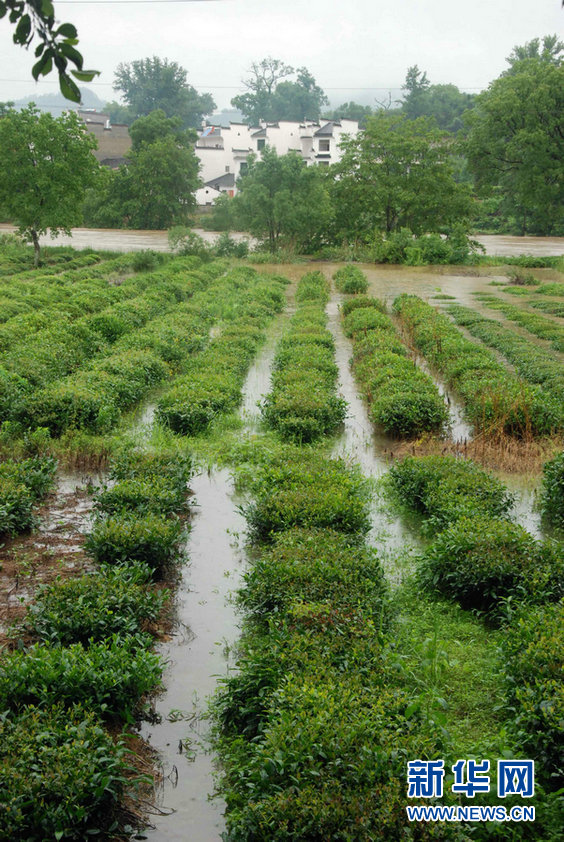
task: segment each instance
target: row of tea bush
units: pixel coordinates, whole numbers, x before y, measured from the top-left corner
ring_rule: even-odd
[[[530,333],[542,339],[549,341],[554,349],[560,352],[564,351],[564,327],[551,320],[510,303],[491,295],[483,294],[479,296],[480,300],[486,307],[502,312],[506,318],[524,328]]]
[[[116,809],[138,775],[132,765],[125,735],[111,737],[120,723],[131,724],[137,716],[142,699],[160,685],[162,662],[150,649],[170,593],[158,584],[182,558],[181,544],[185,531],[183,517],[187,510],[188,483],[192,473],[192,461],[176,450],[149,452],[128,449],[117,456],[111,467],[109,482],[95,493],[96,518],[85,548],[98,563],[98,572],[42,586],[13,633],[20,646],[0,659],[0,735],[0,837],[41,842],[46,839],[82,840],[93,835],[106,837],[119,830]]]
[[[562,783],[560,760],[560,723],[564,714],[560,665],[564,654],[564,627],[561,622],[564,605],[564,545],[556,540],[536,540],[523,528],[509,519],[512,499],[501,482],[471,462],[453,457],[410,457],[390,468],[389,481],[394,493],[404,506],[420,514],[427,532],[433,534],[433,540],[418,559],[417,580],[427,591],[457,600],[463,608],[476,610],[491,622],[503,625],[501,665],[505,692],[505,709],[513,739],[527,757],[531,751],[537,763],[537,775],[547,789],[557,789]],[[527,663],[526,650],[534,663]]]
[[[35,456],[24,460],[7,460],[0,463],[0,539],[7,535],[11,536],[32,528],[35,523],[33,508],[35,503],[51,491],[54,485],[54,480],[56,469],[56,461],[50,456]]]
[[[351,338],[353,343],[353,368],[355,376],[362,389],[363,396],[369,405],[369,414],[372,421],[390,435],[401,437],[413,437],[427,431],[439,432],[446,426],[449,417],[448,409],[431,377],[424,372],[410,359],[390,317],[385,312],[385,306],[377,299],[359,296],[346,301],[342,306],[345,334]]]
[[[267,278],[260,276],[253,267],[241,267],[231,271],[228,277],[232,284],[230,291],[226,287],[221,297],[221,317],[219,332],[202,353],[189,360],[182,376],[176,379],[174,386],[159,401],[156,414],[159,420],[175,432],[185,435],[193,435],[206,430],[216,417],[235,408],[240,403],[242,386],[250,364],[259,346],[265,339],[264,329],[274,315],[282,310],[285,302],[284,288],[288,281],[277,276]]]
[[[497,321],[487,318],[470,308],[459,305],[450,305],[447,310],[457,324],[466,328],[471,334],[490,347],[494,348],[501,353],[514,365],[517,372],[528,382],[539,384],[558,399],[564,403],[564,366],[552,353],[533,343]]]
[[[70,323],[64,318],[37,332],[30,337],[23,336],[1,357],[0,380],[0,420],[16,419],[22,408],[21,404],[38,390],[106,356],[111,353],[117,341],[147,325],[154,319],[174,310],[178,303],[186,300],[209,282],[198,273],[186,273],[182,267],[171,265],[168,269],[168,277],[145,276],[142,280],[140,293],[134,298],[117,303],[106,309]],[[221,264],[217,269],[218,275],[224,270]]]
[[[328,284],[321,272],[312,272],[303,276],[298,284],[296,293],[297,311],[292,317],[288,331],[278,343],[273,366],[271,390],[261,405],[262,415],[268,426],[279,431],[283,438],[309,442],[334,431],[344,419],[347,405],[335,392],[338,371],[334,361],[334,341],[326,325],[327,320],[324,311],[328,298]]]
[[[403,294],[394,301],[394,308],[416,346],[462,399],[467,416],[478,432],[502,432],[518,438],[549,434],[563,429],[564,417],[562,404],[545,393],[539,388],[510,373],[490,350],[464,337],[445,314],[439,312],[416,296]]]

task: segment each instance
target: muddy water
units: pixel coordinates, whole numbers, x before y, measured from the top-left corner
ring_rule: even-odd
[[[198,475],[191,483],[198,505],[187,544],[188,564],[183,573],[177,597],[177,627],[170,641],[159,648],[168,665],[164,677],[165,691],[156,701],[156,712],[161,718],[160,724],[143,726],[142,734],[159,753],[163,767],[163,781],[157,804],[162,813],[152,817],[153,829],[146,832],[147,838],[153,840],[215,842],[221,838],[223,804],[218,800],[210,800],[209,795],[213,790],[213,761],[205,746],[207,723],[202,717],[207,697],[216,689],[217,676],[225,674],[231,646],[238,636],[237,617],[229,596],[238,587],[243,567],[243,559],[235,538],[245,527],[244,518],[237,511],[229,475],[226,469]]]
[[[183,573],[177,596],[177,628],[171,640],[159,648],[169,665],[164,676],[165,692],[156,700],[156,710],[161,719],[160,724],[143,726],[142,734],[159,753],[163,769],[163,779],[159,794],[156,814],[151,817],[153,828],[145,832],[148,840],[178,842],[218,842],[224,829],[224,804],[218,797],[212,800],[214,761],[207,749],[208,722],[202,718],[207,698],[216,690],[218,678],[225,675],[230,664],[231,649],[239,634],[238,617],[231,597],[240,584],[245,562],[240,535],[245,530],[245,520],[237,509],[238,502],[227,470],[213,470],[201,474],[192,481],[197,507],[187,545],[188,564]],[[260,416],[258,404],[269,388],[271,366],[276,344],[288,312],[271,324],[265,343],[250,369],[245,383],[240,413],[244,423],[244,433],[254,432]],[[143,419],[151,421],[146,409]]]

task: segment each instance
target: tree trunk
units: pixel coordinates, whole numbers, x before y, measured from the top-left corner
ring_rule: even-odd
[[[40,249],[39,238],[37,233],[35,229],[32,229],[31,234],[32,241],[34,248],[34,265],[36,269],[39,265],[40,259]]]

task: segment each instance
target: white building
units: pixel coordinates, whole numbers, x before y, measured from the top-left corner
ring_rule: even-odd
[[[306,121],[302,122],[280,121],[273,123],[263,123],[258,127],[251,127],[241,123],[232,123],[227,127],[205,127],[198,138],[195,150],[201,162],[200,174],[205,186],[198,191],[198,200],[203,196],[205,204],[212,204],[215,198],[214,193],[219,192],[233,196],[236,191],[236,180],[246,167],[248,157],[252,152],[257,156],[266,145],[274,148],[280,156],[294,150],[309,164],[328,165],[340,160],[342,154],[339,145],[344,136],[356,137],[360,131],[357,121],[343,119],[318,122]],[[208,187],[209,193],[203,192]]]

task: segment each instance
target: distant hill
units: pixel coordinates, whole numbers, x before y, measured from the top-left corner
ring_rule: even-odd
[[[40,111],[49,111],[54,117],[59,116],[64,110],[76,110],[77,104],[65,99],[59,92],[37,95],[35,94],[24,97],[15,101],[15,108],[22,108],[33,102]],[[91,108],[102,111],[105,104],[105,100],[100,99],[95,92],[83,86],[81,89],[82,101],[82,106],[89,109]]]

